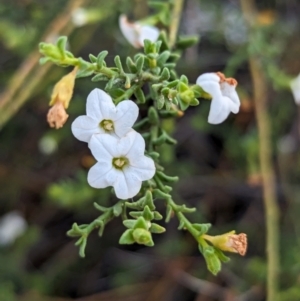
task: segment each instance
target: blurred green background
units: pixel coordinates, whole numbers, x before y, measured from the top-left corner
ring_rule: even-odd
[[[234,254],[216,278],[209,273],[193,239],[189,234],[177,230],[177,220],[171,220],[165,234],[155,237],[155,247],[134,246],[118,246],[118,240],[124,229],[118,218],[109,224],[102,238],[93,233],[89,238],[85,259],[80,259],[73,240],[65,235],[73,222],[90,223],[97,215],[92,202],[108,205],[115,202],[108,189],[99,191],[88,186],[86,178],[88,169],[95,163],[86,144],[74,139],[70,129],[71,122],[79,115],[84,114],[86,97],[94,87],[104,87],[85,78],[77,79],[73,99],[68,111],[69,119],[61,130],[50,129],[45,119],[53,85],[69,71],[50,64],[39,66],[38,42],[42,41],[53,42],[61,35],[67,35],[73,53],[84,58],[90,53],[97,54],[104,49],[109,51],[107,62],[112,64],[115,55],[119,54],[121,59],[136,52],[123,37],[118,27],[118,17],[123,12],[135,21],[151,13],[145,0],[93,0],[13,0],[0,0],[0,216],[16,211],[24,217],[28,226],[22,235],[7,243],[1,241],[1,228],[4,222],[0,219],[0,301],[66,301],[75,299],[85,301],[107,300],[254,301],[265,300],[265,225],[258,157],[257,129],[254,111],[252,84],[248,64],[248,53],[254,54],[262,60],[268,81],[268,99],[272,128],[273,161],[276,173],[276,190],[281,211],[280,222],[281,248],[280,301],[300,301],[300,223],[298,215],[300,208],[300,160],[300,110],[295,103],[285,78],[294,78],[300,71],[300,0],[256,0],[259,13],[256,21],[260,29],[250,38],[237,0],[185,0],[179,32],[200,35],[200,44],[185,52],[178,65],[178,74],[186,74],[192,84],[201,73],[223,71],[239,81],[238,91],[241,99],[241,111],[218,126],[207,124],[209,101],[202,101],[198,107],[191,108],[175,122],[167,120],[165,125],[178,141],[176,149],[165,147],[161,149],[161,155],[169,174],[178,174],[181,178],[175,189],[175,197],[199,209],[190,218],[195,222],[211,222],[213,235],[234,229],[248,234],[249,247],[245,258]]]

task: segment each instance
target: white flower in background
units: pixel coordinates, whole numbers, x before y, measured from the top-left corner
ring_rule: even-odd
[[[86,10],[82,8],[77,8],[72,14],[72,20],[73,24],[77,27],[80,27],[88,23],[88,19]]]
[[[2,246],[8,245],[12,243],[20,236],[24,233],[27,228],[27,223],[26,221],[19,212],[15,211],[11,211],[3,216],[0,220],[0,245],[4,245]]]
[[[128,21],[127,17],[124,15],[120,15],[119,19],[119,23],[120,29],[123,34],[130,44],[131,44],[136,48],[140,48],[144,46],[144,40],[147,39],[151,41],[151,42],[155,42],[157,39],[159,35],[159,31],[156,27],[149,25],[143,25],[137,22],[132,23]]]
[[[88,177],[88,181],[89,185],[95,188],[104,188],[109,186],[113,186],[117,197],[121,199],[126,199],[134,197],[141,190],[142,181],[151,179],[155,173],[155,167],[154,162],[151,158],[144,156],[145,146],[145,142],[142,136],[132,129],[127,135],[120,139],[117,138],[110,135],[93,135],[89,144],[92,153],[98,162],[89,170]]]
[[[74,136],[80,141],[89,142],[93,134],[110,134],[120,138],[127,134],[131,129],[138,116],[139,108],[132,100],[125,100],[121,102],[116,106],[114,104],[110,96],[102,90],[95,88],[88,96],[86,106],[87,115],[77,117],[72,124],[71,128]]]
[[[196,82],[204,91],[212,96],[212,99],[208,118],[208,122],[212,124],[218,124],[223,122],[228,116],[231,112],[236,114],[239,110],[240,105],[240,101],[237,93],[235,89],[237,84],[236,80],[232,78],[225,78],[224,74],[219,72],[217,73],[206,73],[199,76]]]
[[[300,105],[300,73],[297,77],[290,82],[290,86],[294,97],[295,103],[298,105]]]

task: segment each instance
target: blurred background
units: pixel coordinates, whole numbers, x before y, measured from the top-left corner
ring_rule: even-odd
[[[84,301],[120,300],[231,301],[254,301],[265,300],[266,267],[265,248],[265,223],[258,153],[259,147],[254,109],[252,82],[248,64],[248,52],[261,58],[267,78],[268,106],[271,122],[272,158],[276,175],[276,191],[280,209],[281,261],[280,284],[280,301],[300,301],[300,222],[298,214],[300,207],[300,137],[299,133],[300,111],[285,80],[297,76],[300,71],[300,0],[257,0],[258,15],[255,21],[261,29],[250,39],[238,0],[185,0],[180,29],[180,33],[200,35],[200,43],[184,53],[178,65],[178,74],[186,74],[192,84],[201,73],[222,71],[238,80],[238,91],[242,102],[240,112],[229,117],[223,124],[216,126],[207,123],[210,101],[202,101],[198,107],[191,107],[177,122],[165,121],[165,125],[178,141],[176,149],[165,147],[161,148],[161,157],[169,173],[181,176],[174,193],[178,202],[182,201],[199,209],[189,217],[193,222],[213,224],[211,234],[217,234],[232,230],[247,233],[249,246],[246,256],[231,255],[231,260],[216,277],[210,274],[194,240],[188,233],[177,230],[177,219],[171,220],[165,234],[154,236],[155,248],[136,245],[120,247],[118,240],[123,231],[121,220],[116,219],[109,223],[103,237],[99,238],[96,232],[89,236],[85,259],[80,258],[73,239],[65,236],[73,222],[89,223],[99,215],[92,205],[95,201],[105,206],[115,202],[108,189],[99,191],[88,186],[86,176],[94,161],[87,146],[73,137],[70,126],[74,119],[85,112],[86,95],[95,87],[104,87],[87,79],[77,79],[73,99],[68,111],[69,119],[61,130],[49,129],[46,119],[51,92],[54,85],[62,76],[72,70],[60,68],[49,63],[39,66],[38,42],[42,41],[55,42],[59,35],[68,35],[72,53],[87,59],[90,52],[96,55],[103,50],[109,50],[108,62],[111,66],[116,53],[123,58],[136,52],[123,37],[118,27],[118,16],[124,12],[133,20],[141,19],[151,12],[145,0],[122,1],[118,0],[51,0],[0,0],[0,250],[0,301],[66,301],[74,299]]]

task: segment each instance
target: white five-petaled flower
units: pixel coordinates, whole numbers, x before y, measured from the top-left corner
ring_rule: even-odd
[[[217,72],[219,73],[206,73],[199,76],[196,82],[204,91],[212,96],[212,100],[209,114],[208,118],[208,122],[212,124],[218,124],[223,122],[228,116],[231,112],[236,114],[239,110],[240,105],[240,101],[237,93],[235,89],[237,84],[236,80],[232,78],[226,78],[223,73]]]
[[[26,221],[21,214],[17,211],[11,211],[3,216],[0,220],[0,245],[4,245],[3,246],[12,244],[16,239],[24,233],[27,228],[27,223]]]
[[[92,153],[98,162],[91,168],[88,174],[88,183],[95,188],[104,188],[109,186],[113,186],[117,197],[121,199],[126,199],[134,197],[140,190],[143,181],[151,179],[155,173],[155,167],[154,162],[151,158],[144,156],[145,146],[145,142],[142,136],[132,129],[127,135],[120,139],[110,135],[93,135],[89,144]]]
[[[135,48],[139,48],[143,47],[144,43],[144,40],[147,39],[151,41],[151,42],[155,42],[157,39],[159,35],[159,31],[156,27],[149,25],[143,25],[137,22],[132,23],[128,21],[127,17],[124,15],[120,15],[119,20],[119,24],[121,31],[130,44],[132,44]]]
[[[127,134],[131,129],[138,116],[139,108],[132,100],[125,100],[121,102],[116,106],[114,104],[110,96],[102,90],[95,88],[88,96],[86,106],[87,115],[77,117],[72,124],[72,133],[79,141],[89,142],[93,134],[109,134],[120,138]]]
[[[300,74],[290,82],[290,86],[294,97],[295,103],[298,105],[300,105]]]

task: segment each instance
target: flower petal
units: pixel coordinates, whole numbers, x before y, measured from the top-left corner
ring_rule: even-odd
[[[155,172],[155,166],[154,162],[151,158],[144,156],[132,162],[130,162],[130,166],[126,169],[126,172],[134,173],[137,177],[139,180],[143,181],[151,179],[154,176]]]
[[[239,97],[237,93],[234,85],[230,85],[230,84],[226,82],[222,82],[224,83],[221,83],[221,91],[224,96],[226,96],[231,99],[232,103],[230,105],[231,111],[234,113],[238,113],[240,105],[240,101]]]
[[[142,156],[144,156],[145,148],[145,143],[144,139],[140,134],[133,130],[131,130],[127,135],[120,139],[118,146],[118,153],[120,153],[120,155],[125,156],[129,159],[130,162]]]
[[[76,118],[73,122],[71,126],[71,129],[73,134],[78,140],[86,142],[89,142],[91,137],[93,134],[104,133],[104,130],[99,126],[99,122],[96,120],[92,118],[85,115],[84,116],[80,116]]]
[[[117,197],[121,199],[126,199],[134,197],[140,191],[142,183],[137,177],[134,173],[128,172],[126,170],[123,172],[118,172],[118,176],[113,186]]]
[[[224,97],[217,97],[213,98],[211,104],[208,118],[208,122],[211,124],[217,124],[221,123],[226,120],[226,119],[230,113],[231,110],[230,107],[231,100],[227,97],[223,96]]]
[[[295,102],[298,105],[300,105],[300,73],[297,77],[290,82],[290,86],[292,91]]]
[[[93,155],[99,163],[100,162],[112,162],[112,158],[117,157],[120,155],[117,150],[117,146],[120,140],[117,138],[107,134],[103,134],[99,135],[93,135],[89,143],[89,147]]]
[[[98,162],[93,166],[92,166],[88,173],[88,181],[89,185],[95,188],[104,188],[109,186],[113,186],[113,184],[116,180],[117,176],[117,171],[113,168],[111,163],[107,162]]]
[[[125,15],[120,15],[119,20],[119,25],[120,29],[124,36],[128,41],[128,42],[136,48],[140,48],[142,45],[140,44],[138,39],[140,27],[138,24],[134,23],[130,23]]]
[[[142,25],[139,33],[140,33],[138,38],[139,42],[143,47],[144,43],[144,40],[147,39],[151,41],[152,42],[156,42],[156,39],[157,41],[159,35],[159,31],[156,27],[148,25]]]
[[[219,83],[220,81],[220,77],[215,73],[205,73],[201,75],[197,78],[196,83],[201,86],[201,83],[205,81],[210,81]]]
[[[92,90],[88,96],[87,99],[86,109],[87,113],[88,116],[96,120],[100,123],[103,119],[111,119],[111,117],[115,111],[115,106],[111,98],[107,93],[100,89],[95,88],[97,89]]]
[[[131,129],[137,118],[139,113],[139,109],[138,107],[133,101],[129,100],[125,100],[123,101],[117,105],[116,110],[116,114],[114,120],[114,126],[115,132],[117,136],[122,137],[126,135]]]

